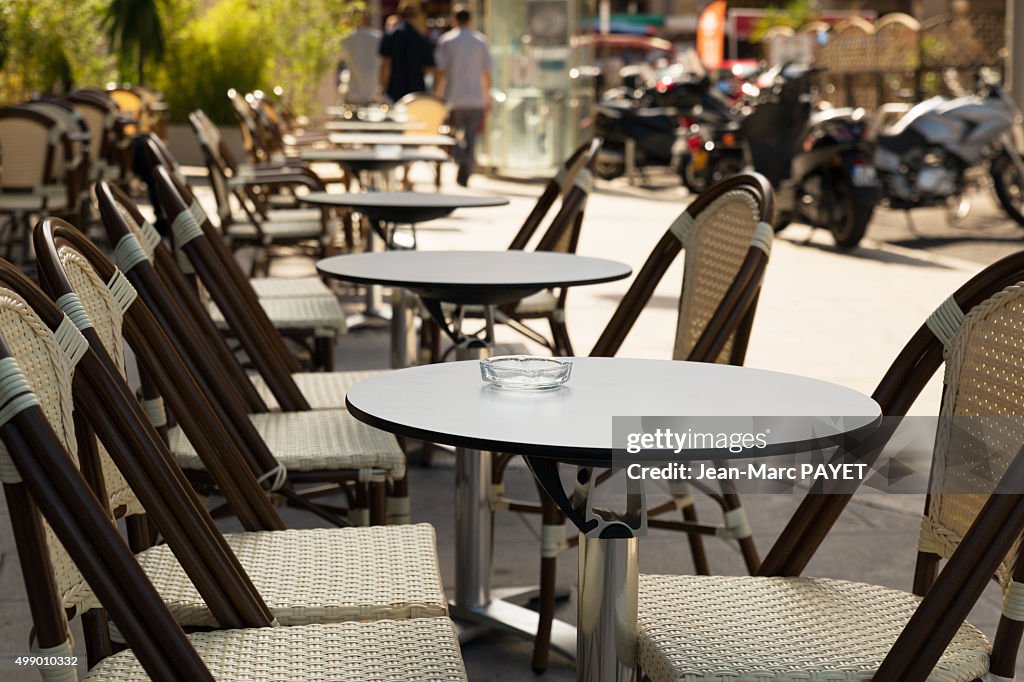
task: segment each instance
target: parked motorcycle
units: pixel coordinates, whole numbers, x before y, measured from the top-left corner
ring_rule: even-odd
[[[708,156],[703,173],[706,182],[711,182],[748,167],[766,176],[776,190],[775,230],[780,230],[793,221],[829,230],[839,247],[852,249],[863,237],[877,201],[877,183],[863,109],[815,109],[812,78],[816,70],[791,64],[773,69],[764,75],[765,86],[739,117],[723,123],[709,134],[705,146]]]
[[[1002,88],[993,71],[985,69],[978,74],[979,93],[951,99],[936,97],[917,104],[883,134],[878,135],[875,160],[884,200],[891,208],[907,210],[922,207],[957,204],[966,193],[968,170],[987,163],[999,203],[1011,218],[1024,226],[1024,161],[1014,138],[1014,129],[1021,117],[1018,107]]]
[[[604,179],[614,179],[631,170],[655,167],[678,169],[680,148],[677,144],[680,134],[680,118],[701,105],[708,98],[714,96],[706,75],[692,75],[679,78],[657,78],[653,83],[633,81],[607,92],[598,105],[594,123],[595,135],[606,141],[595,163],[595,174]]]

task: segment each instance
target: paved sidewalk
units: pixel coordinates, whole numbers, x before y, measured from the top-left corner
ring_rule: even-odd
[[[748,353],[748,365],[803,374],[870,392],[903,344],[940,302],[978,269],[978,265],[870,243],[849,255],[834,251],[823,234],[804,245],[802,228],[792,228],[776,241]],[[813,562],[807,573],[862,580],[909,590],[911,583],[921,498],[872,495],[855,500]],[[681,188],[653,192],[617,184],[601,184],[588,205],[579,254],[624,260],[638,270],[652,247],[689,200]],[[470,191],[509,196],[509,207],[459,211],[451,217],[421,226],[418,231],[421,249],[505,249],[539,192],[541,186],[473,177]],[[442,452],[431,468],[410,468],[414,520],[436,525],[446,585],[453,580],[453,474],[450,457]],[[549,673],[536,678],[529,669],[530,645],[507,636],[495,635],[465,645],[464,652],[471,680],[573,680],[572,664],[554,655]],[[495,587],[535,582],[539,563],[538,520],[532,516],[504,513],[496,517]],[[681,258],[668,273],[620,353],[625,356],[663,358],[670,357],[681,277]],[[0,518],[0,661],[9,652],[24,652],[28,626],[27,611],[8,522]],[[571,290],[568,301],[568,323],[577,354],[586,355],[630,283],[626,281]],[[654,530],[641,544],[641,569],[646,572],[689,572],[691,565],[684,537]],[[383,328],[351,332],[338,345],[338,368],[387,366],[387,333]],[[746,496],[758,546],[766,551],[799,501],[793,496]],[[742,574],[739,553],[725,542],[707,541],[713,571]],[[991,589],[971,619],[988,634],[994,633],[1000,597]],[[528,472],[520,466],[509,473],[509,492],[527,498],[536,496]],[[915,414],[936,414],[940,385],[934,381],[915,408]],[[571,550],[559,562],[559,576],[566,586],[575,586],[576,556]],[[499,327],[499,342],[513,348],[539,351],[509,329]],[[0,664],[0,682],[37,679],[34,673],[13,669],[5,661]],[[310,516],[288,512],[288,522],[297,526],[316,525]],[[559,617],[575,621],[575,598],[560,607]],[[698,502],[703,516],[712,520],[718,514],[704,499]],[[309,263],[281,263],[281,271],[301,272]],[[423,191],[432,191],[424,176]],[[444,189],[456,188],[450,179]]]

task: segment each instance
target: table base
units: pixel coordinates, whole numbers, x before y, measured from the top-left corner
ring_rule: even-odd
[[[475,607],[462,607],[456,604],[450,604],[450,613],[455,622],[460,643],[466,643],[480,636],[495,631],[513,635],[532,641],[536,635],[539,619],[538,612],[503,599],[495,599],[485,606]],[[576,659],[577,639],[577,632],[575,627],[557,619],[552,622],[551,645],[552,649],[572,660]]]

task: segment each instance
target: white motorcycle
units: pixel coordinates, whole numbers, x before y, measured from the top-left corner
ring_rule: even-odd
[[[990,72],[984,71],[979,75],[980,93],[951,99],[936,97],[917,104],[884,133],[877,136],[874,160],[883,199],[893,208],[906,210],[931,206],[947,206],[962,200],[967,190],[969,169],[987,164],[999,202],[1010,217],[1024,226],[1024,162],[1015,136],[1021,122],[1021,112]]]

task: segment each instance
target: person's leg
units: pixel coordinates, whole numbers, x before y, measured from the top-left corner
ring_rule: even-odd
[[[477,137],[483,116],[483,109],[460,109],[452,112],[453,121],[458,132],[459,141],[453,153],[458,169],[457,182],[464,186],[475,169],[475,150]]]

